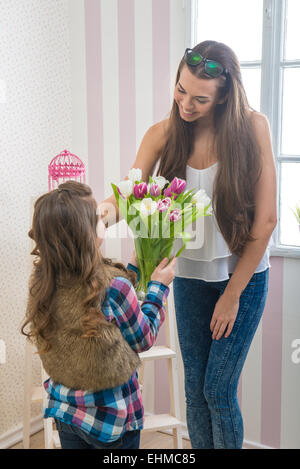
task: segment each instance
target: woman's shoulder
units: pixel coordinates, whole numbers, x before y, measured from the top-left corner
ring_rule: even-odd
[[[167,118],[163,120],[159,122],[158,122],[151,127],[153,127],[157,129],[161,134],[167,134],[169,127],[170,123],[170,119],[168,118]]]
[[[249,117],[251,121],[254,125],[262,125],[269,121],[266,115],[260,112],[253,110],[249,110]]]
[[[268,118],[265,114],[256,111],[252,111],[250,117],[250,121],[252,125],[253,130],[257,140],[263,147],[266,142],[266,141],[271,139],[271,133],[270,124]]]
[[[169,125],[169,118],[163,120],[152,125],[145,134],[152,143],[152,145],[153,145],[158,149],[162,148],[166,142],[168,133]]]
[[[148,182],[150,175],[152,175],[155,167],[160,157],[161,152],[163,149],[167,141],[168,128],[169,118],[159,122],[152,125],[148,129],[145,134],[143,138],[140,146],[134,163],[132,168],[141,168],[143,176],[143,180]]]

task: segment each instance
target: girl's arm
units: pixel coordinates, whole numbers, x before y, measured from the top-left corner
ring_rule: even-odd
[[[137,277],[137,282],[139,282],[140,275],[139,272],[139,268],[135,265],[131,263],[128,263],[127,267],[125,268],[133,270],[135,273],[136,271]]]
[[[140,305],[134,288],[130,281],[123,277],[119,276],[114,278],[111,284],[109,292],[109,301],[113,312],[113,316],[125,339],[133,349],[138,353],[150,349],[156,340],[160,327],[164,321],[165,317],[165,306],[167,297],[169,293],[169,287],[157,281],[150,281],[145,299],[141,306]]]

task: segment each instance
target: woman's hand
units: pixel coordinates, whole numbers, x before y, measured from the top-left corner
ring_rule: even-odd
[[[210,329],[212,332],[212,339],[219,340],[223,335],[227,326],[227,330],[225,334],[225,339],[229,336],[231,332],[235,322],[239,307],[239,298],[234,297],[229,294],[225,291],[220,297],[215,306],[214,312],[211,321],[210,325]]]
[[[139,266],[138,267],[138,262],[136,256],[136,254],[135,249],[132,254],[131,260],[128,262],[130,263],[138,268]]]

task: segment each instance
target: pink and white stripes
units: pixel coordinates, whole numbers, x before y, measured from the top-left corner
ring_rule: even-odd
[[[86,63],[81,65],[86,68],[88,137],[88,168],[89,182],[97,200],[101,201],[112,194],[110,184],[124,178],[133,164],[143,135],[151,125],[167,117],[171,107],[172,94],[177,66],[185,48],[184,30],[185,16],[182,0],[84,0],[85,17]],[[291,362],[291,341],[300,337],[300,314],[299,287],[296,279],[300,277],[300,260],[271,257],[270,286],[265,311],[245,364],[239,389],[239,397],[245,425],[245,439],[252,445],[279,448],[300,447],[300,401],[298,397],[300,386],[300,366]],[[169,410],[166,362],[155,368],[155,411],[163,413]],[[133,246],[132,238],[123,238],[114,251],[114,255],[125,263],[129,260]],[[180,387],[183,388],[183,374],[179,373]],[[158,342],[164,342],[163,327]],[[182,402],[182,418],[184,418],[184,402]]]

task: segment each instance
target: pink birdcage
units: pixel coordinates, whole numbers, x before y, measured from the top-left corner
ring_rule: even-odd
[[[67,150],[65,150],[53,158],[48,166],[48,185],[49,191],[57,188],[59,184],[63,183],[67,180],[75,180],[82,183],[85,183],[85,167],[82,161],[75,155],[71,153]]]

